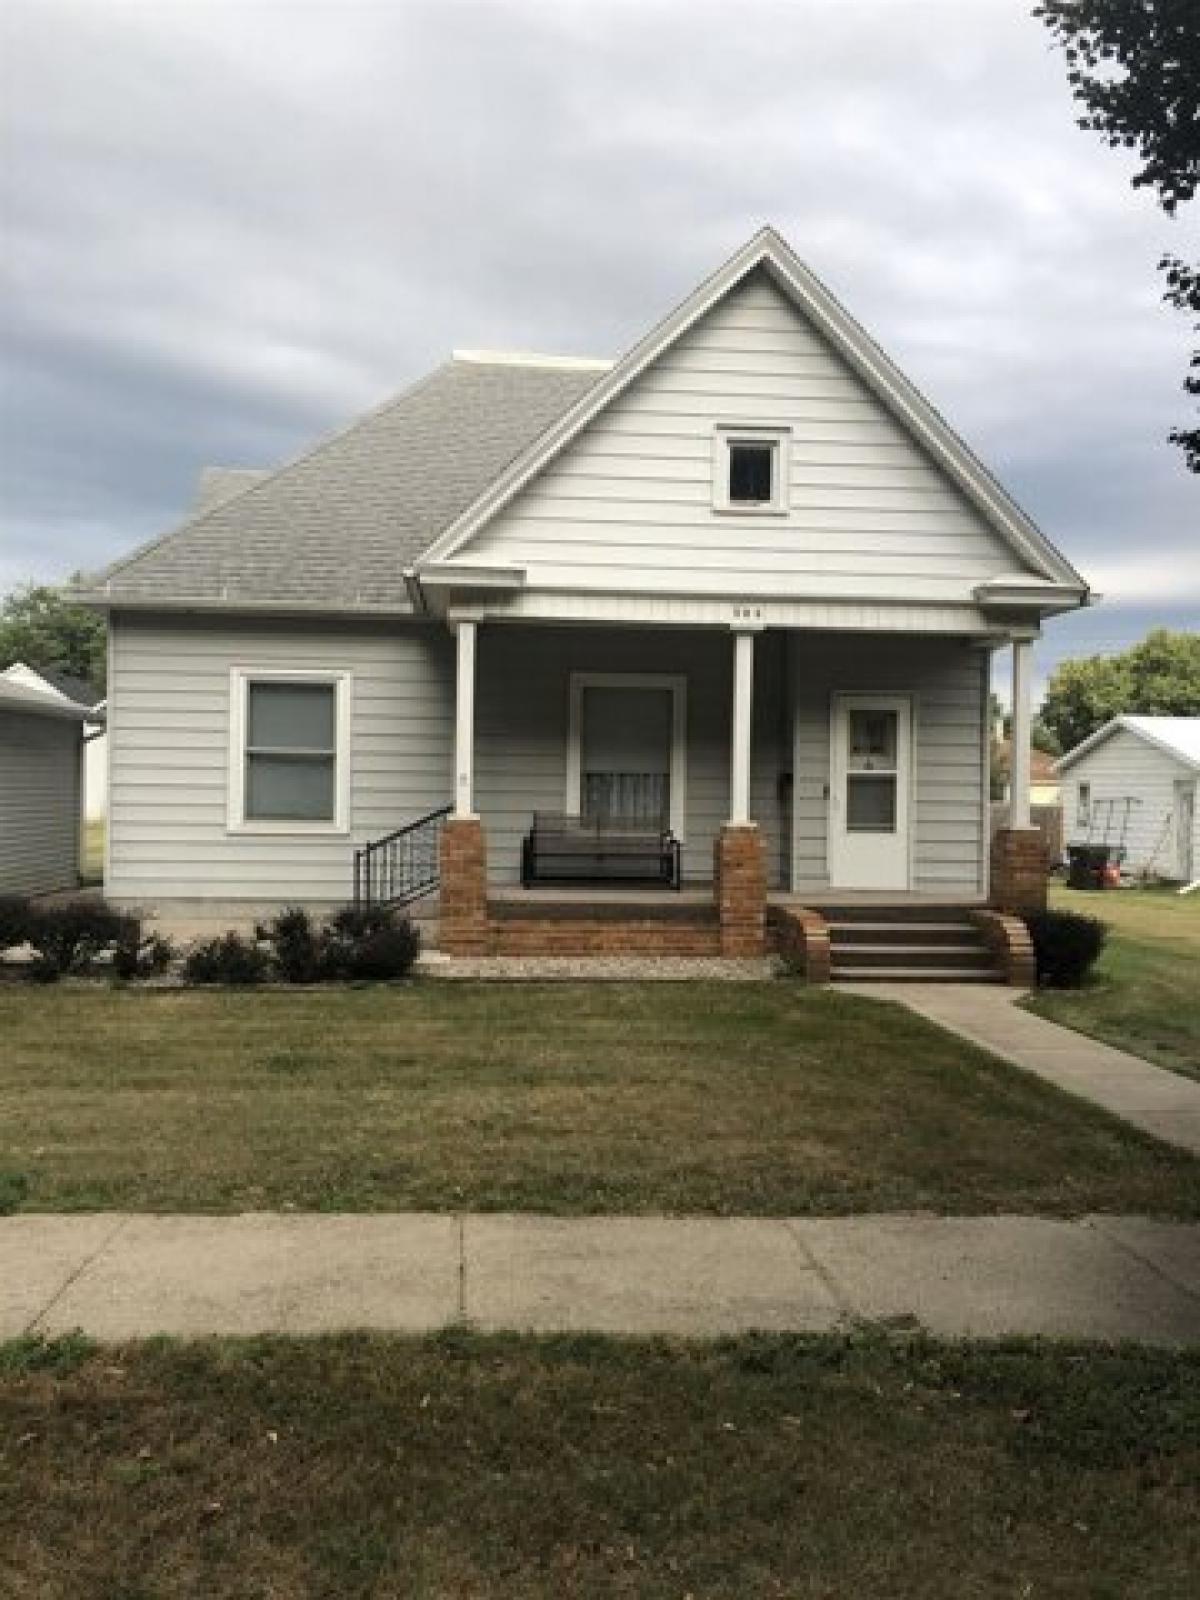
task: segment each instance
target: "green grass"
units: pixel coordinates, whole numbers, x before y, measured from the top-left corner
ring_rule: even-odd
[[[844,1336],[751,1336],[712,1345],[452,1333],[420,1340],[360,1336],[143,1345],[97,1350],[25,1343],[0,1350],[0,1594],[52,1600],[208,1600],[215,1596],[301,1600],[552,1600],[788,1597],[792,1600],[925,1600],[1053,1597],[1057,1600],[1173,1600],[1194,1594],[1200,1547],[1194,1492],[1200,1468],[1200,1354],[1029,1344],[948,1346],[911,1334],[867,1330]]]
[[[1041,992],[1026,1003],[1039,1014],[1173,1070],[1200,1080],[1200,893],[1182,897],[1172,890],[1127,890],[1099,893],[1055,889],[1051,893],[1051,905],[1098,917],[1110,925],[1110,936],[1089,984],[1080,991]]]
[[[899,1007],[794,984],[473,985],[428,982],[391,987],[259,993],[0,987],[0,1165],[13,1206],[31,1210],[460,1209],[593,1213],[799,1214],[905,1210],[1074,1214],[1096,1210],[1200,1216],[1200,1163],[988,1056]]]

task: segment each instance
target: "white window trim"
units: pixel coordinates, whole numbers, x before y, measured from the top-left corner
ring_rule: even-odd
[[[350,830],[350,813],[352,674],[349,670],[246,666],[230,668],[230,698],[227,805],[227,829],[229,833],[277,836],[286,835],[346,835]],[[336,730],[333,819],[320,821],[249,819],[245,818],[245,739],[248,720],[249,685],[262,682],[330,685],[336,689]]]
[[[650,674],[578,671],[569,673],[569,707],[565,799],[565,810],[570,815],[579,815],[582,808],[582,716],[583,694],[587,688],[651,689],[668,690],[672,696],[670,771],[670,826],[672,834],[682,842],[685,836],[687,755],[687,677],[681,674]]]
[[[719,424],[714,428],[712,462],[713,480],[712,485],[714,512],[732,516],[785,516],[789,510],[791,428],[774,425],[738,424],[734,425]],[[730,501],[729,493],[729,447],[738,444],[770,444],[775,452],[771,501],[760,503]]]

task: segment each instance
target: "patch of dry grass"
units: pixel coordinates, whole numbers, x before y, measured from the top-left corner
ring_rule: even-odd
[[[582,1600],[586,1597],[832,1600],[945,1600],[946,1596],[1174,1600],[1193,1594],[1200,1549],[1193,1488],[1200,1472],[1200,1357],[1060,1345],[944,1346],[915,1336],[751,1337],[709,1346],[453,1334],[417,1341],[368,1337],[139,1346],[90,1352],[80,1344],[0,1348],[0,1594],[52,1600],[268,1600],[409,1600]]]
[[[1001,1063],[898,1007],[791,984],[468,985],[428,983],[382,988],[260,993],[0,988],[0,1177],[8,1173],[15,1202],[30,1209],[235,1210],[291,1207],[334,1210],[450,1209],[766,1215],[916,1209],[1074,1214],[1094,1210],[1200,1215],[1200,1163]]]

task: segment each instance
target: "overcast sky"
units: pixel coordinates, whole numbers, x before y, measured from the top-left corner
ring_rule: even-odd
[[[775,224],[983,457],[1108,601],[1101,609],[1051,625],[1038,657],[1042,673],[1061,655],[1124,646],[1155,623],[1200,626],[1200,486],[1164,435],[1185,418],[1186,319],[1159,304],[1158,254],[1200,249],[1195,212],[1172,224],[1145,191],[1130,190],[1131,159],[1076,129],[1062,59],[1022,0],[720,0],[491,0],[487,3],[146,0],[144,4],[0,2],[4,358],[0,586],[101,565],[178,518],[203,464],[271,465],[410,381],[459,345],[617,355],[766,220]]]

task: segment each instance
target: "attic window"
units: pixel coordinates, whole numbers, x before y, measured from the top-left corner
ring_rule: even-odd
[[[772,501],[775,472],[776,446],[772,443],[747,442],[732,442],[729,447],[729,499],[731,503],[768,504]]]
[[[715,432],[713,502],[715,509],[736,513],[781,513],[786,510],[788,430],[773,428],[737,430],[721,427]]]

